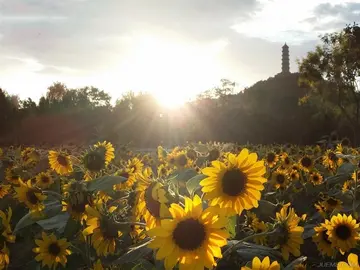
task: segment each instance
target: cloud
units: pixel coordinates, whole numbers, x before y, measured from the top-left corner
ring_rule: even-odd
[[[89,70],[97,71],[116,64],[122,56],[127,53],[128,45],[121,37],[131,36],[135,33],[144,31],[167,37],[171,39],[178,38],[193,40],[197,42],[203,42],[219,38],[231,31],[230,27],[235,21],[248,19],[259,6],[255,0],[226,0],[222,1],[212,0],[181,0],[174,1],[160,0],[156,1],[138,0],[114,0],[100,1],[96,0],[80,1],[69,0],[57,1],[35,0],[13,0],[2,2],[1,7],[2,15],[0,32],[2,36],[0,54],[14,54],[34,58],[46,65],[57,65],[82,69],[85,73]],[[112,40],[115,42],[104,42]]]
[[[312,30],[321,33],[335,31],[344,27],[348,24],[355,22],[359,22],[360,14],[360,2],[348,2],[344,3],[336,4],[327,3],[323,3],[316,6],[313,11],[313,16],[303,21],[313,25]]]

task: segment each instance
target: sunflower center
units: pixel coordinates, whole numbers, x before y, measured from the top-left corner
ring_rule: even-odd
[[[118,230],[116,226],[112,221],[107,218],[103,218],[102,220],[101,218],[101,230],[105,238],[109,238],[110,239],[118,237]]]
[[[155,217],[158,218],[160,217],[160,202],[159,202],[153,198],[152,193],[152,189],[155,187],[156,183],[153,183],[145,190],[144,199],[146,203],[146,207],[150,214]]]
[[[340,239],[345,241],[345,240],[349,239],[349,238],[351,235],[351,231],[349,227],[345,225],[342,225],[338,226],[335,230],[335,232],[338,238],[340,238]]]
[[[58,163],[63,166],[67,166],[68,164],[66,157],[62,155],[58,155],[57,160]]]
[[[179,167],[184,167],[187,163],[187,157],[183,154],[182,154],[178,156],[176,160],[177,165],[181,166]]]
[[[283,184],[285,181],[285,176],[281,174],[279,174],[276,176],[276,180],[279,184]]]
[[[91,171],[98,171],[102,170],[105,166],[105,158],[100,153],[94,152],[90,152],[86,157],[86,164],[87,168]]]
[[[301,163],[303,167],[307,168],[311,166],[312,164],[312,160],[308,157],[304,157],[301,159]]]
[[[176,245],[182,249],[191,251],[200,248],[204,241],[206,236],[205,226],[198,221],[192,218],[189,218],[178,223],[176,227],[173,232],[173,239]]]
[[[71,207],[72,210],[77,213],[84,213],[85,211],[86,204],[87,203],[84,202],[80,203],[72,204]]]
[[[213,161],[219,158],[220,154],[220,153],[218,149],[212,149],[209,153],[209,160],[212,161]]]
[[[48,252],[53,256],[58,256],[61,251],[61,249],[58,244],[57,242],[53,242],[55,243],[51,243],[48,247]]]
[[[330,245],[331,243],[328,238],[327,231],[323,231],[321,235],[322,236],[322,240],[328,244]]]
[[[44,183],[49,183],[50,181],[49,177],[45,176],[42,176],[41,178],[41,182]]]
[[[39,200],[34,191],[32,190],[30,190],[26,192],[26,197],[28,201],[32,204],[37,204]]]
[[[224,193],[230,196],[237,196],[243,192],[245,188],[247,177],[243,172],[238,169],[231,169],[227,171],[224,174],[222,181],[222,188]]]
[[[328,200],[327,198],[327,203],[331,206],[336,206],[338,204],[337,200],[333,199],[334,198],[329,198]]]
[[[328,154],[328,158],[332,161],[337,161],[338,158],[335,153],[331,152]]]
[[[291,164],[290,163],[290,161],[289,157],[287,157],[284,159],[284,163],[287,165]]]
[[[274,162],[275,158],[275,154],[273,153],[269,153],[267,156],[267,162],[270,163]]]
[[[319,180],[319,176],[318,175],[314,175],[313,177],[313,181],[318,182]]]
[[[118,175],[125,178],[129,178],[129,173],[127,172],[122,172]]]

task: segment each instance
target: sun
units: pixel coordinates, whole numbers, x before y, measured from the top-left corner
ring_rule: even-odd
[[[155,93],[153,94],[160,106],[167,108],[176,108],[180,107],[186,103],[189,99],[184,95],[183,95],[176,93],[163,93],[159,92],[161,93]]]
[[[131,38],[131,47],[116,70],[120,77],[123,85],[136,92],[147,92],[152,94],[161,105],[167,108],[179,107],[188,101],[194,99],[201,92],[211,88],[218,83],[222,76],[223,70],[220,62],[219,55],[222,50],[228,43],[220,41],[207,44],[200,44],[188,41],[181,37],[170,39],[155,35],[143,35],[137,35]]]

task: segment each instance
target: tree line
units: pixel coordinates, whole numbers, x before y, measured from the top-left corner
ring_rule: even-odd
[[[62,143],[95,140],[110,140],[115,143],[123,144],[131,142],[139,147],[150,147],[160,144],[171,145],[180,144],[189,141],[223,141],[241,143],[279,143],[314,144],[325,135],[336,132],[339,137],[348,137],[353,144],[357,144],[360,130],[360,96],[359,89],[360,67],[360,27],[356,24],[346,26],[342,31],[324,35],[321,39],[322,43],[298,62],[300,73],[278,74],[236,93],[236,83],[225,79],[221,80],[219,86],[201,93],[196,99],[173,110],[166,110],[158,104],[154,97],[147,93],[126,93],[112,105],[110,95],[104,91],[92,86],[69,90],[64,84],[57,82],[49,87],[47,93],[37,103],[30,99],[22,100],[0,89],[0,144],[21,144]]]

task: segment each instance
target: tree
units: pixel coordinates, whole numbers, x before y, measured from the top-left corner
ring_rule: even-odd
[[[346,26],[341,32],[324,35],[321,39],[322,45],[317,47],[315,51],[309,52],[307,56],[299,62],[300,76],[300,83],[307,85],[311,90],[303,102],[309,101],[320,110],[325,111],[329,111],[345,120],[353,130],[354,140],[358,137],[360,130],[360,97],[359,88],[360,66],[360,27],[356,24]]]
[[[51,101],[57,100],[61,100],[65,94],[68,90],[65,84],[58,82],[56,82],[52,85],[48,87],[48,91],[46,95],[47,98]]]
[[[20,101],[21,108],[24,110],[31,111],[35,111],[37,108],[37,104],[30,98],[28,98],[28,99]]]

